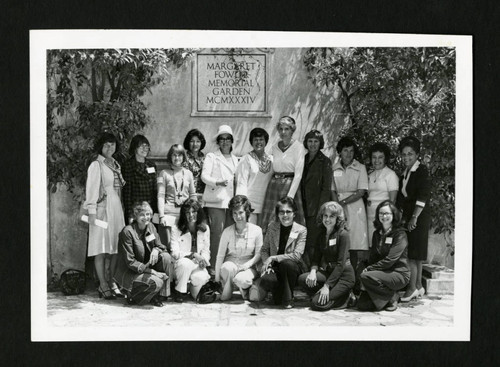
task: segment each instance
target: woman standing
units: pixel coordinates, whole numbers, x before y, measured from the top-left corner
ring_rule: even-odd
[[[318,209],[326,202],[330,200],[331,193],[332,171],[332,164],[329,158],[324,155],[321,151],[324,146],[324,141],[323,134],[317,130],[312,130],[306,134],[304,141],[304,147],[309,151],[305,156],[304,170],[302,175],[301,188],[303,207],[308,234],[304,256],[304,261],[310,267],[313,254],[313,248],[317,241],[318,228],[317,227],[317,221]]]
[[[152,210],[148,202],[138,202],[133,205],[134,221],[121,231],[119,241],[119,261],[115,279],[128,293],[127,303],[141,305],[149,302],[156,306],[163,306],[160,296],[167,297],[166,290],[164,293],[164,284],[172,274],[171,257],[162,243],[154,226],[151,222]]]
[[[378,205],[383,201],[389,200],[395,204],[399,186],[397,174],[386,165],[390,160],[390,149],[385,143],[375,143],[370,148],[369,154],[370,154],[373,171],[368,176],[368,196],[367,207],[368,229],[368,238],[370,239],[373,234],[374,228],[375,212]]]
[[[94,148],[97,158],[89,165],[86,186],[86,199],[84,205],[89,214],[89,226],[88,257],[94,256],[94,263],[99,282],[99,297],[110,299],[123,296],[113,279],[116,268],[118,247],[118,234],[125,225],[122,204],[120,199],[121,189],[125,185],[120,166],[113,156],[118,147],[118,141],[112,133],[104,133],[98,140]],[[106,222],[108,225],[107,230],[96,225],[96,219]]]
[[[357,267],[357,263],[367,258],[369,243],[367,233],[367,222],[365,206],[362,198],[368,188],[368,180],[365,166],[357,161],[354,157],[358,150],[356,143],[350,137],[344,137],[339,140],[336,149],[341,158],[334,164],[333,169],[332,194],[333,200],[338,202],[343,206],[349,230],[350,244],[350,260],[356,274],[355,294],[359,292],[359,281],[358,277],[359,271]]]
[[[269,224],[274,218],[275,206],[278,201],[286,196],[293,199],[298,208],[295,214],[295,221],[303,225],[305,224],[301,194],[299,188],[302,176],[304,165],[305,150],[302,144],[291,138],[296,129],[295,120],[289,116],[285,116],[280,118],[276,126],[280,139],[281,140],[272,147],[271,153],[273,160],[272,164],[274,173],[267,188],[262,215],[262,226],[265,232]]]
[[[246,196],[250,202],[253,210],[248,220],[251,223],[256,224],[262,227],[262,220],[261,216],[266,190],[273,173],[272,166],[272,156],[266,154],[264,149],[268,142],[269,136],[267,132],[261,128],[255,128],[251,130],[249,140],[254,150],[242,157],[236,172],[237,181],[236,190],[236,194]]]
[[[253,279],[257,278],[259,274],[256,267],[259,262],[261,257],[260,252],[263,241],[262,231],[260,227],[252,223],[248,223],[248,219],[252,211],[251,204],[246,196],[237,195],[229,201],[229,208],[235,223],[224,230],[221,237],[217,257],[215,272],[215,281],[222,281],[223,292],[220,300],[225,301],[231,299],[232,295],[233,283],[238,287],[243,298],[248,300],[248,289],[252,285]]]
[[[208,213],[210,226],[210,251],[213,255],[218,253],[218,248],[221,235],[224,228],[232,223],[231,213],[227,208],[229,201],[234,195],[234,177],[238,163],[238,159],[232,153],[233,136],[232,129],[227,125],[221,125],[215,137],[219,149],[213,152],[207,154],[203,167],[201,178],[206,185],[203,197]],[[215,268],[215,260],[211,259],[211,265]]]
[[[129,154],[130,158],[122,165],[122,173],[126,183],[123,189],[123,199],[125,211],[125,219],[127,223],[131,223],[134,217],[132,204],[139,201],[147,201],[155,213],[157,210],[157,192],[156,179],[157,173],[155,163],[147,159],[150,149],[150,144],[147,138],[142,135],[137,135],[132,138],[129,149]]]
[[[266,292],[271,291],[275,304],[281,304],[286,309],[294,308],[293,299],[293,292],[299,275],[306,271],[307,267],[301,258],[304,251],[307,234],[307,228],[294,221],[298,208],[293,199],[289,197],[285,197],[277,202],[275,209],[276,221],[270,222],[261,251],[261,255],[263,263],[260,283],[259,286]]]
[[[197,129],[192,129],[187,134],[184,140],[183,145],[187,154],[187,158],[183,165],[183,166],[191,171],[193,175],[195,188],[200,203],[205,187],[205,183],[201,179],[201,175],[205,156],[202,151],[206,144],[205,136]]]
[[[401,227],[401,213],[390,200],[386,200],[379,204],[376,209],[375,229],[370,250],[368,261],[365,261],[365,267],[359,278],[363,289],[357,303],[358,309],[363,311],[374,310],[378,311],[385,308],[388,311],[393,311],[397,309],[397,301],[399,297],[398,291],[407,285],[410,277],[408,266],[407,253],[407,247],[408,243],[405,229]]]
[[[426,166],[420,163],[418,156],[420,152],[420,141],[414,137],[405,137],[399,145],[402,160],[406,168],[400,180],[400,188],[397,199],[397,206],[403,211],[403,221],[406,225],[408,230],[408,255],[410,263],[411,276],[409,285],[401,301],[407,302],[414,298],[425,294],[425,290],[422,285],[422,262],[427,259],[428,235],[431,220],[429,204],[431,184]]]
[[[178,221],[182,204],[189,198],[197,198],[194,185],[193,174],[187,169],[183,168],[183,163],[186,159],[186,153],[183,147],[179,144],[174,144],[169,150],[167,157],[167,161],[169,168],[161,171],[157,179],[158,194],[157,195],[158,208],[160,219],[160,226],[159,231],[162,242],[170,249],[170,239],[171,229]]]
[[[198,200],[193,199],[189,199],[182,205],[178,224],[172,228],[172,239],[171,243],[172,255],[175,261],[175,273],[176,283],[174,300],[182,303],[187,295],[188,288],[191,295],[195,300],[203,285],[211,278],[206,269],[210,261],[210,232],[206,222],[204,212]]]
[[[313,310],[325,311],[331,308],[335,308],[346,307],[350,292],[354,285],[355,279],[354,271],[349,261],[348,251],[349,247],[349,237],[348,232],[345,228],[345,221],[342,206],[337,203],[332,201],[323,204],[320,208],[318,213],[317,220],[321,223],[317,240],[315,244],[313,257],[311,271],[299,276],[298,282],[308,294],[314,295],[311,302]]]

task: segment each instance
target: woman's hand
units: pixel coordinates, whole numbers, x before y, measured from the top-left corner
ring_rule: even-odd
[[[409,221],[407,227],[409,231],[410,231],[414,230],[417,226],[417,218],[416,216],[412,216]]]
[[[325,305],[329,300],[329,291],[330,293],[329,287],[325,284],[319,291],[319,297],[318,301],[320,305]]]
[[[217,181],[216,184],[218,186],[228,186],[229,182],[228,180],[219,180],[221,181]]]
[[[153,250],[151,252],[150,259],[149,261],[150,265],[154,265],[158,262],[159,254],[159,250],[157,248],[153,248]]]
[[[157,271],[153,269],[150,269],[152,275],[154,275],[158,277],[163,280],[167,280],[168,278],[169,277],[165,274],[167,273]]]
[[[247,270],[247,268],[248,270],[250,266],[246,263],[239,265],[237,265],[238,271],[238,272]]]
[[[306,279],[306,283],[308,287],[312,288],[316,286],[317,282],[317,278],[316,271],[314,268],[309,274]]]
[[[164,216],[160,218],[160,224],[165,227],[167,226],[167,220],[165,216]]]
[[[200,268],[200,269],[204,269],[207,265],[207,263],[204,257],[197,253],[194,253],[193,256],[194,261],[197,263]]]

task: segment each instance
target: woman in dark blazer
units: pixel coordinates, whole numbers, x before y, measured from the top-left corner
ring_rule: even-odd
[[[266,292],[271,291],[275,304],[282,304],[285,309],[293,308],[293,291],[299,275],[308,269],[301,258],[304,250],[307,233],[307,228],[293,221],[297,212],[297,206],[294,200],[288,196],[278,201],[275,210],[277,220],[270,223],[267,230],[261,250],[262,268],[262,275],[259,286]],[[250,301],[255,300],[250,293]]]
[[[155,163],[147,159],[150,149],[150,144],[147,138],[142,135],[135,135],[131,141],[129,149],[129,159],[122,164],[122,174],[125,181],[125,185],[122,191],[125,214],[125,224],[132,223],[134,216],[132,205],[139,201],[147,201],[155,213],[157,210],[157,188],[156,181],[157,173]]]
[[[398,291],[407,285],[410,277],[410,273],[408,265],[407,250],[408,243],[406,231],[401,225],[401,213],[390,200],[385,200],[377,206],[374,224],[375,229],[372,239],[372,245],[370,249],[368,261],[364,261],[364,269],[360,276],[361,287],[362,291],[357,304],[359,310],[364,311],[384,309],[388,311],[393,311],[397,309]]]
[[[320,224],[312,258],[312,262],[311,271],[303,274],[299,276],[298,282],[307,293],[314,295],[311,302],[313,310],[323,311],[333,308],[338,308],[345,307],[349,298],[349,294],[355,283],[355,276],[354,271],[349,261],[349,236],[345,226],[345,219],[342,206],[336,202],[331,201],[323,204],[320,208],[317,216],[317,220]]]
[[[430,202],[430,195],[431,183],[428,172],[427,167],[420,163],[418,156],[420,152],[420,141],[414,137],[406,137],[400,142],[399,149],[403,162],[406,168],[400,179],[399,188],[396,204],[403,214],[403,224],[408,228],[408,256],[410,261],[411,279],[404,295],[401,299],[402,302],[407,302],[414,298],[424,296],[425,290],[422,285],[422,262],[427,259],[428,238],[431,220],[429,200]]]
[[[164,282],[169,280],[173,273],[171,257],[162,243],[154,226],[151,222],[152,210],[148,202],[138,202],[133,207],[134,221],[123,229],[119,235],[118,252],[118,266],[114,277],[116,282],[126,291],[128,304],[142,305],[149,302],[156,306],[163,306],[159,296],[168,296],[164,287]]]
[[[316,242],[318,232],[317,227],[317,219],[318,209],[325,203],[330,200],[331,193],[330,190],[332,178],[332,164],[329,158],[324,155],[321,151],[324,146],[324,141],[323,134],[317,130],[312,130],[306,134],[304,141],[304,147],[309,151],[305,156],[304,168],[301,183],[301,190],[304,214],[305,215],[306,227],[308,231],[305,250],[303,258],[306,264],[310,267],[313,254],[313,247]]]

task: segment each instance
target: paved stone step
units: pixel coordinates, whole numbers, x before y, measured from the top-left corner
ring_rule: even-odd
[[[454,279],[436,279],[430,278],[423,276],[423,283],[427,295],[454,294]]]
[[[438,279],[443,279],[454,280],[454,270],[452,269],[447,268],[444,266],[435,265],[427,264],[423,264],[422,270],[423,276],[426,276],[427,278]]]

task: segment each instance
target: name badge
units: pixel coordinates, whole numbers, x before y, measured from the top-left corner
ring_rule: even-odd
[[[392,244],[393,240],[393,238],[391,237],[387,237],[385,241],[386,244]]]
[[[296,239],[298,237],[298,233],[296,232],[292,232],[294,233],[290,233],[289,237],[293,239]]]
[[[336,245],[336,238],[332,239],[330,239],[329,242],[329,246],[333,246]]]
[[[343,172],[339,170],[335,170],[334,173],[334,177],[341,177],[343,174]]]
[[[154,167],[147,167],[147,173],[154,173],[156,172]]]
[[[155,239],[155,235],[153,234],[148,234],[150,235],[146,236],[146,241],[149,242],[154,241]]]

